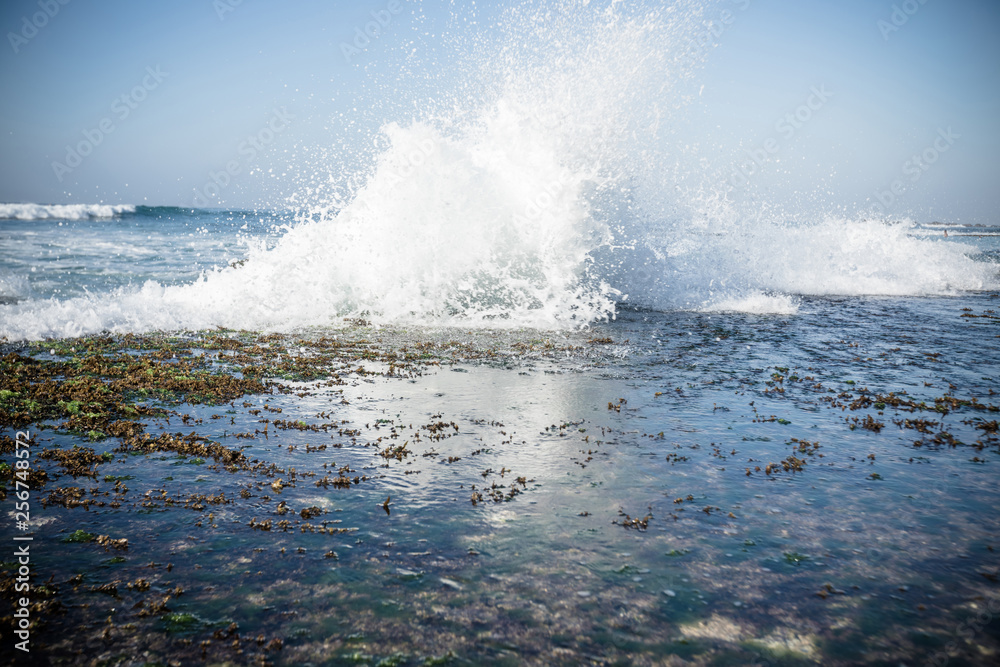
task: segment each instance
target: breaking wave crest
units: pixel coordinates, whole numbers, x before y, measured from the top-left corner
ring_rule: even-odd
[[[68,220],[108,219],[135,212],[136,206],[125,205],[81,204],[55,205],[27,203],[23,204],[0,204],[0,220],[47,220],[51,219]]]

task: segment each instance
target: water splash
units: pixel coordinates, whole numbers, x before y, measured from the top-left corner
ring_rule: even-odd
[[[441,41],[455,48],[443,61],[420,62],[411,47],[399,52],[399,78],[371,84],[381,99],[397,101],[367,148],[341,161],[368,162],[368,167],[347,173],[329,187],[316,187],[313,175],[291,199],[302,210],[296,222],[274,247],[254,246],[243,265],[210,271],[192,284],[166,287],[150,281],[140,289],[61,302],[25,303],[5,308],[0,333],[12,338],[83,334],[104,329],[137,331],[218,326],[270,330],[339,325],[345,317],[361,315],[378,322],[551,327],[577,326],[612,316],[622,300],[645,307],[792,313],[801,294],[937,294],[995,286],[996,266],[970,260],[968,246],[913,238],[910,225],[836,219],[778,222],[757,211],[739,210],[715,193],[709,178],[680,146],[693,140],[674,134],[706,51],[697,44],[703,28],[704,2],[679,2],[663,7],[569,0],[517,4],[496,25],[480,28],[466,20],[461,34]],[[387,102],[362,112],[369,116],[390,108]],[[406,88],[407,77],[421,82]]]

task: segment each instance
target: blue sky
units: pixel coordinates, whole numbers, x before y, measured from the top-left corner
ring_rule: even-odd
[[[468,14],[465,3],[399,1],[400,12],[388,14],[389,0],[348,3],[299,0],[179,0],[169,3],[69,0],[7,0],[0,11],[4,42],[0,50],[0,201],[56,203],[136,203],[191,206],[201,195],[209,205],[252,206],[278,203],[300,186],[309,160],[320,156],[335,170],[338,146],[383,121],[405,122],[419,112],[388,100],[377,104],[371,82],[388,61],[383,57],[419,36],[416,45],[447,61],[449,42],[436,36],[470,28],[445,28],[450,16]],[[734,200],[808,202],[814,210],[855,216],[873,210],[884,215],[980,223],[999,222],[1000,78],[1000,4],[994,0],[829,0],[721,0],[705,4],[705,19],[715,21],[716,34],[703,66],[695,75],[699,96],[688,105],[683,128],[706,154],[709,169]],[[348,60],[341,49],[372,19],[371,11],[390,18],[382,33]],[[501,14],[505,3],[479,2],[476,11],[480,27]],[[93,143],[88,155],[73,158],[66,148]]]

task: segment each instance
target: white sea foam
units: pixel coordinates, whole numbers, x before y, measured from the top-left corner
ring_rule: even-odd
[[[699,193],[682,196],[676,182],[698,172],[672,154],[669,128],[682,107],[678,98],[701,57],[689,47],[702,26],[700,2],[679,3],[659,9],[570,0],[526,5],[511,11],[499,38],[482,36],[458,64],[475,80],[450,102],[429,104],[426,118],[383,124],[369,170],[347,177],[346,197],[317,200],[313,189],[295,198],[309,203],[299,220],[271,249],[253,248],[244,266],[211,271],[192,284],[166,287],[151,281],[139,289],[64,301],[28,301],[0,309],[0,334],[12,339],[79,335],[101,330],[138,331],[221,326],[265,330],[341,325],[344,317],[362,315],[377,322],[510,326],[570,327],[612,316],[621,300],[651,308],[792,314],[798,306],[797,295],[942,294],[996,286],[996,265],[973,261],[971,247],[947,241],[914,238],[912,224],[832,219],[777,223]]]
[[[27,203],[25,204],[0,204],[0,219],[15,220],[43,220],[54,219],[69,220],[102,219],[112,218],[125,213],[133,213],[137,210],[135,206],[129,205],[79,204],[57,205]]]
[[[877,220],[853,220],[831,218],[818,222],[776,223],[759,220],[734,220],[723,217],[706,226],[691,226],[681,229],[662,227],[648,233],[644,244],[651,249],[644,262],[646,281],[631,281],[632,300],[657,309],[683,308],[721,310],[788,313],[796,307],[792,295],[942,295],[996,287],[998,266],[972,259],[978,248],[958,242],[914,236],[915,225],[909,221],[890,223]]]
[[[757,314],[792,315],[799,311],[799,304],[797,298],[784,294],[767,293],[756,291],[739,295],[730,294],[711,301],[700,310],[704,312],[729,312]]]

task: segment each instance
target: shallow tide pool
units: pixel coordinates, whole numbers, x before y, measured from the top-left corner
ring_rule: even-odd
[[[276,664],[761,664],[995,664],[1000,636],[998,441],[998,295],[986,293],[949,298],[806,299],[795,317],[624,311],[615,322],[572,333],[375,328],[358,320],[347,329],[276,336],[220,331],[163,336],[81,339],[8,347],[4,361],[3,461],[15,467],[14,432],[30,430],[33,468],[48,473],[31,491],[33,653],[57,664],[271,663]],[[113,420],[98,401],[70,401],[85,377],[99,379],[140,410]],[[265,392],[204,393],[193,382],[211,374],[253,379],[256,367]],[[6,468],[3,533],[9,544],[14,530],[14,469]],[[129,358],[153,376],[165,369],[175,374],[145,390]],[[5,557],[3,591],[12,600],[16,564]]]

